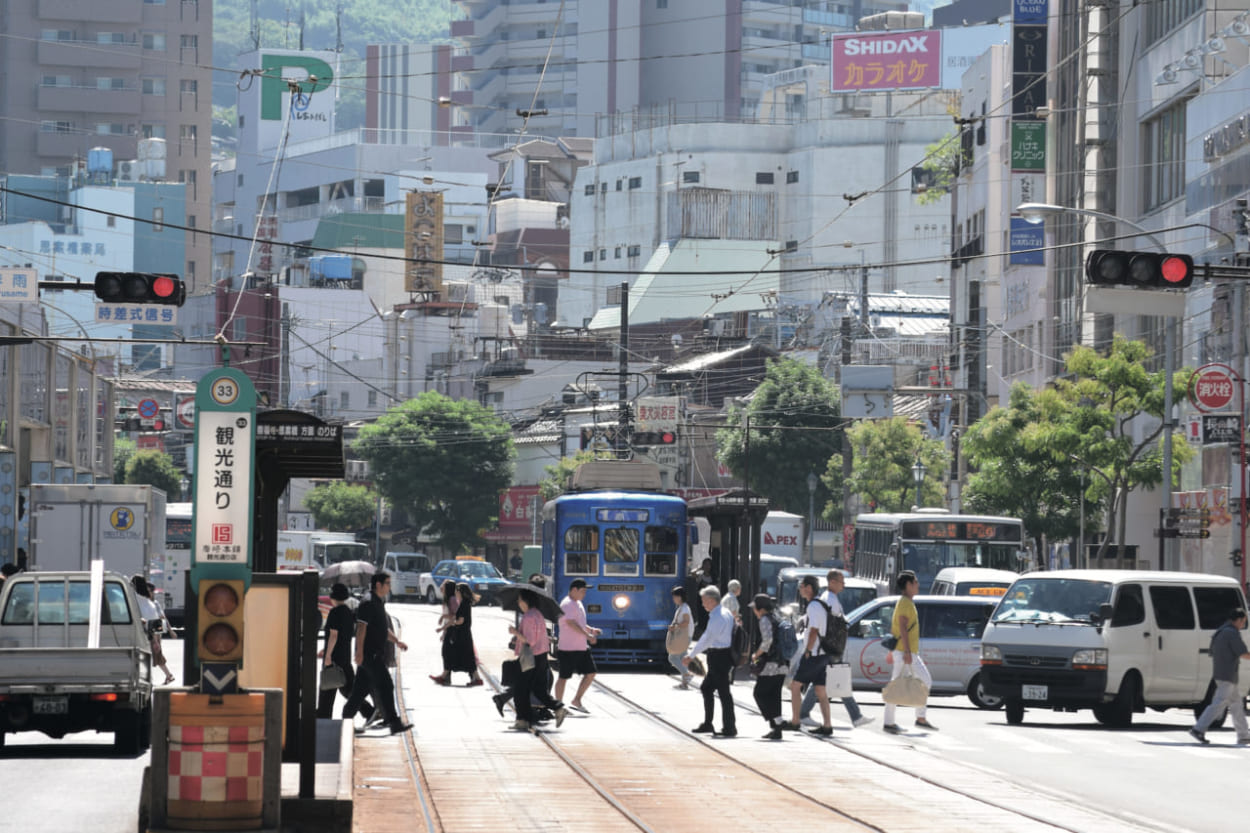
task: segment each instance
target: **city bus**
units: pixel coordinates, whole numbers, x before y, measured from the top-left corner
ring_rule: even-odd
[[[855,520],[853,575],[877,582],[883,593],[893,593],[895,577],[904,569],[916,573],[922,592],[928,592],[939,570],[952,567],[985,568],[1021,573],[1030,568],[1029,553],[1025,546],[1022,522],[1015,518],[985,515],[952,514],[943,510],[927,509],[916,512],[860,514]]]
[[[185,589],[186,573],[190,568],[193,506],[190,502],[166,504],[165,556],[159,565],[160,572],[153,571],[152,582],[156,585],[159,595],[158,599],[163,605],[167,618],[174,627],[181,627],[185,616]]]

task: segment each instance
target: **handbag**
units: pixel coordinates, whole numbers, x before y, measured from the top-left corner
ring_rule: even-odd
[[[346,675],[343,669],[335,663],[328,666],[324,666],[321,673],[319,686],[320,690],[329,690],[342,688],[346,682]]]
[[[892,635],[882,638],[880,645],[887,651],[894,651],[897,647],[898,641],[898,637]]]
[[[837,663],[827,666],[825,684],[827,697],[831,699],[839,699],[852,696],[852,676],[850,666],[844,663]]]
[[[690,636],[688,630],[684,627],[679,628],[673,628],[669,630],[666,636],[666,650],[669,655],[684,655],[689,648],[690,644]]]
[[[928,698],[929,688],[914,672],[909,665],[905,665],[900,675],[889,682],[882,691],[882,698],[886,703],[898,706],[919,708],[925,706]]]
[[[518,658],[519,663],[522,673],[528,672],[534,669],[535,665],[535,658],[531,646],[527,644],[522,647],[521,653]]]

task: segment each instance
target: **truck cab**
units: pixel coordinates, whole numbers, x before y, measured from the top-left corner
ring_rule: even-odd
[[[426,553],[404,552],[395,552],[385,554],[382,569],[392,576],[392,595],[398,600],[423,600],[422,581],[423,574],[428,576],[432,563],[430,558]]]
[[[55,739],[79,731],[112,732],[116,752],[134,755],[147,747],[150,737],[152,679],[150,642],[140,617],[137,599],[129,582],[120,574],[104,572],[97,583],[88,570],[20,573],[6,580],[0,592],[0,745],[8,732],[39,731]]]

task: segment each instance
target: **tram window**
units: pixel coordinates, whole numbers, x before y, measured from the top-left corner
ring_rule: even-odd
[[[572,526],[567,529],[564,536],[564,547],[566,551],[597,552],[599,548],[598,533],[598,528],[593,526]]]
[[[679,532],[673,527],[647,527],[645,531],[644,545],[645,557],[645,574],[650,575],[675,576],[677,552],[679,548]]]
[[[598,575],[597,553],[579,553],[571,552],[565,554],[565,575],[583,575],[594,576]]]
[[[625,528],[606,529],[604,535],[605,575],[638,575],[639,533],[637,529]]]

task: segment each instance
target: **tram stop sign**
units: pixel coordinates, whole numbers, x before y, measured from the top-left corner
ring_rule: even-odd
[[[1236,390],[1237,378],[1231,367],[1217,363],[1211,363],[1198,368],[1191,379],[1189,390],[1189,398],[1194,407],[1205,413],[1227,410],[1233,401]]]

